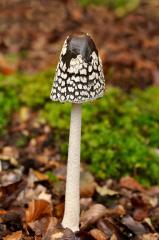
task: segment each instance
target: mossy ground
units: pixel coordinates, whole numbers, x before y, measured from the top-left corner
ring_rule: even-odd
[[[159,157],[156,152],[159,147],[159,93],[159,88],[155,87],[150,87],[145,90],[133,90],[128,94],[117,88],[108,86],[104,97],[91,103],[83,104],[82,140],[81,158],[83,162],[86,162],[93,173],[100,179],[113,178],[119,178],[124,175],[133,175],[145,184],[154,184],[158,183],[159,161]],[[27,106],[36,111],[40,111],[40,117],[44,119],[54,128],[54,136],[59,147],[61,155],[63,159],[67,159],[67,148],[69,128],[69,122],[71,105],[51,102],[49,96],[52,84],[54,71],[51,70],[30,76],[18,73],[8,77],[0,76],[0,105],[1,109],[0,114],[0,132],[4,134],[5,127],[11,119],[11,113],[17,110],[21,106]]]

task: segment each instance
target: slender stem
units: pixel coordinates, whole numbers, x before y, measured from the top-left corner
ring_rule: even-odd
[[[77,231],[79,230],[79,226],[80,204],[80,173],[80,152],[81,130],[81,104],[74,104],[72,105],[71,118],[70,125],[69,144],[68,155],[67,172],[66,185],[65,202],[65,206],[64,217],[62,223],[63,227],[68,228],[69,228],[73,231]]]

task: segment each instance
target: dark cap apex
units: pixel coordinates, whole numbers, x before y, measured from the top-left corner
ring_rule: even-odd
[[[90,60],[90,56],[93,51],[95,51],[98,55],[98,52],[95,45],[93,41],[88,34],[84,34],[80,33],[82,34],[71,35],[68,39],[68,53],[69,51],[71,55],[72,54],[81,55],[83,59],[87,62],[91,61]]]

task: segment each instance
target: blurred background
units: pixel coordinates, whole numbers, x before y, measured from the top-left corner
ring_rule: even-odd
[[[53,103],[49,98],[55,70],[63,43],[67,35],[79,31],[89,33],[93,38],[98,48],[102,59],[106,83],[106,92],[104,97],[92,103],[83,104],[82,146],[81,151],[82,168],[90,170],[98,179],[104,180],[108,178],[118,179],[123,176],[129,175],[134,177],[146,185],[159,183],[158,175],[159,171],[159,38],[159,0],[76,0],[0,0],[0,151],[1,169],[5,170],[18,165],[24,166],[26,173],[31,168],[42,172],[54,181],[58,175],[64,176],[67,157],[67,151],[69,130],[70,104]]]

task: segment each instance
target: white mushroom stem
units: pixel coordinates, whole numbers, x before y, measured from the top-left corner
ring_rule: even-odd
[[[77,231],[79,230],[79,226],[80,204],[80,152],[81,130],[81,104],[73,104],[72,107],[70,124],[69,145],[68,153],[67,172],[66,185],[65,202],[65,206],[64,217],[62,223],[63,227],[65,228],[69,228],[73,231]]]

